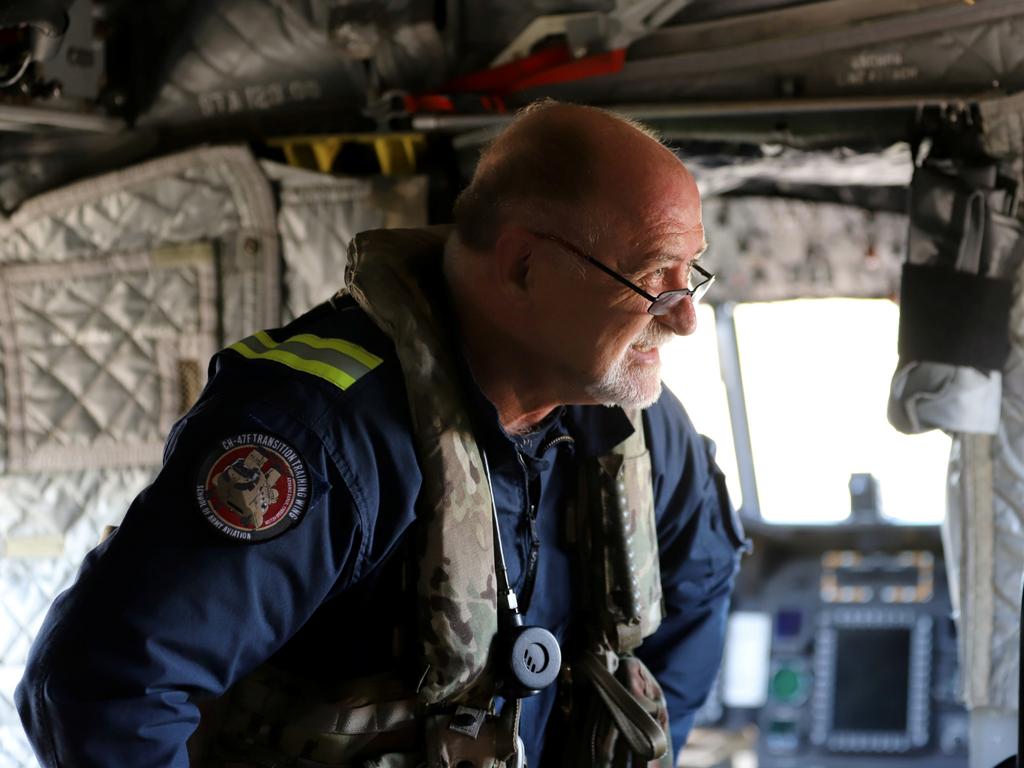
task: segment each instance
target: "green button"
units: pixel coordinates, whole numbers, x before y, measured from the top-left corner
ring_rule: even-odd
[[[801,680],[799,674],[793,670],[788,668],[782,668],[777,671],[773,677],[771,686],[772,691],[776,698],[783,701],[787,701],[792,699],[799,693],[801,686]]]

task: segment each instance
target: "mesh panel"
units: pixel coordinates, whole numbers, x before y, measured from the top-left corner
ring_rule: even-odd
[[[182,359],[177,362],[180,398],[179,403],[179,412],[183,414],[197,401],[205,379],[202,368],[197,360]]]

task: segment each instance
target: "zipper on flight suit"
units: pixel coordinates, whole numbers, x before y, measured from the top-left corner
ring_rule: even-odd
[[[515,452],[523,474],[526,512],[528,524],[528,550],[523,574],[522,585],[519,593],[520,611],[525,615],[531,603],[539,557],[540,542],[536,523],[537,509],[533,499],[535,495],[539,501],[539,473],[534,481],[531,481],[530,473],[522,454],[517,448]],[[531,493],[531,485],[536,484],[536,494]]]
[[[521,590],[519,592],[520,607],[523,614],[528,610],[532,597],[539,560],[540,541],[537,526],[537,504],[540,500],[540,471],[532,481],[523,455],[517,448],[515,452],[523,474],[528,528],[528,550]],[[562,434],[550,439],[543,444],[538,452],[538,458],[542,460],[545,453],[553,447],[562,444],[571,444],[575,442],[573,436]]]

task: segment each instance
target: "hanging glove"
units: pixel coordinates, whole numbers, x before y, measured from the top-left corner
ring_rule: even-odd
[[[916,433],[935,428],[958,432],[994,434],[998,428],[1001,399],[1001,371],[1009,352],[1008,322],[1014,277],[1024,257],[1024,224],[1017,218],[1019,187],[1018,178],[1007,163],[929,158],[915,172],[910,189],[908,252],[902,275],[898,365],[892,381],[888,410],[889,421],[903,433]]]

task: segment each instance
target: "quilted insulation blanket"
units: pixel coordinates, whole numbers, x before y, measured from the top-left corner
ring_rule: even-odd
[[[349,238],[358,230],[384,226],[419,226],[426,220],[426,179],[344,179],[257,161],[245,147],[204,147],[75,184],[28,201],[9,219],[0,221],[0,595],[0,765],[35,766],[11,700],[30,643],[52,598],[70,583],[84,554],[97,543],[102,526],[117,523],[132,500],[156,473],[168,428],[194,402],[204,384],[209,357],[218,349],[261,328],[276,326],[330,296],[341,283]]]

